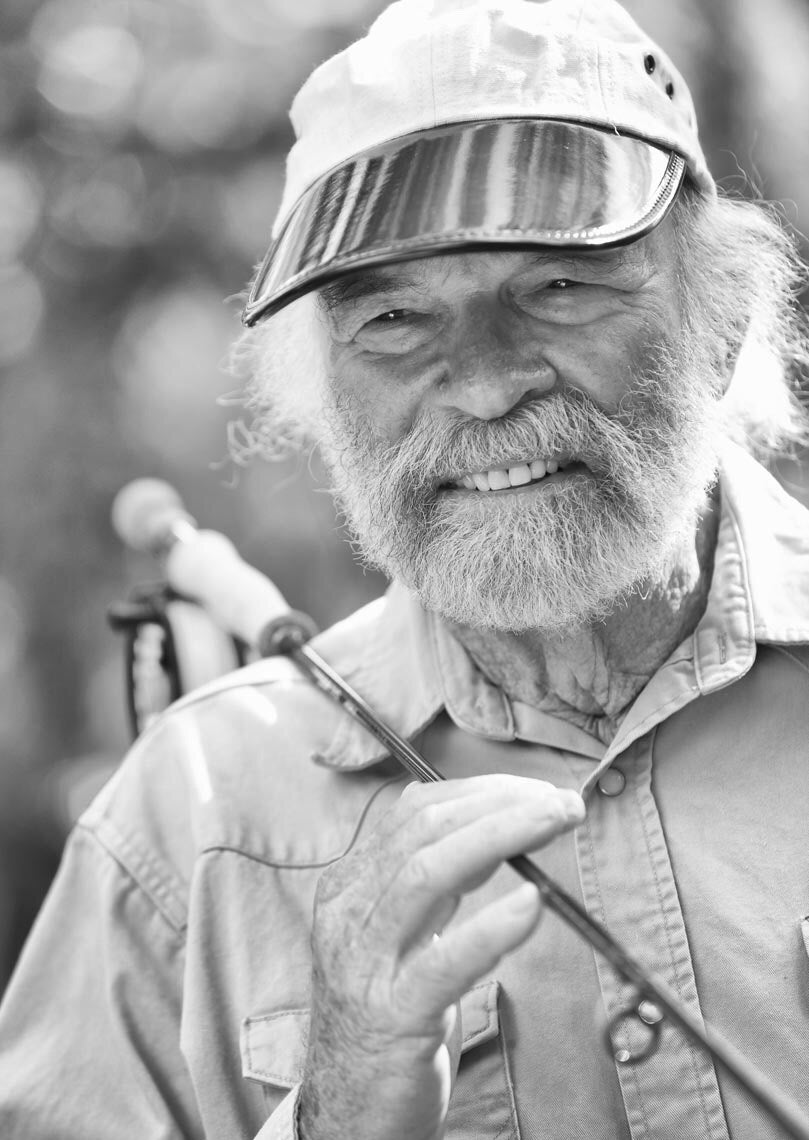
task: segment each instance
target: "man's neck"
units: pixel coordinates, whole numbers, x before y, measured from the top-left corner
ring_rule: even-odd
[[[565,719],[608,742],[613,736],[631,703],[674,649],[694,630],[706,607],[712,574],[719,513],[717,496],[701,517],[693,539],[676,554],[660,581],[638,589],[604,621],[576,629],[565,635],[552,637],[533,631],[517,634],[453,625],[453,631],[486,676],[513,698]]]

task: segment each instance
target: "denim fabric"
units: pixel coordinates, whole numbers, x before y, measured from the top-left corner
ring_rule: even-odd
[[[290,661],[259,662],[183,700],[145,735],[79,824],[0,1013],[0,1135],[9,1140],[294,1139],[297,1095],[308,1030],[311,909],[321,869],[351,849],[395,800],[406,780],[373,740],[298,675]],[[540,864],[674,988],[686,1005],[722,1030],[780,1085],[809,1109],[809,959],[805,944],[809,907],[809,853],[803,823],[809,813],[809,528],[804,514],[753,461],[734,451],[725,459],[716,567],[708,607],[695,633],[675,651],[636,700],[609,746],[580,729],[510,700],[481,676],[448,631],[400,589],[321,636],[318,649],[450,778],[496,770],[531,776],[582,789],[588,800],[587,823],[540,853]],[[617,1067],[601,1042],[601,1024],[628,996],[609,968],[569,929],[548,914],[533,938],[465,996],[462,1008],[463,1053],[446,1131],[449,1140],[775,1140],[780,1134],[706,1058],[666,1027],[657,1054],[644,1064]],[[514,874],[506,867],[462,903],[461,917],[508,888]]]

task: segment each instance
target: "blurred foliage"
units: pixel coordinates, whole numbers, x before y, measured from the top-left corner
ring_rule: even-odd
[[[116,756],[126,744],[120,648],[104,623],[105,606],[155,569],[121,550],[108,527],[109,507],[116,490],[131,477],[153,473],[178,485],[194,516],[231,536],[246,557],[266,570],[295,604],[326,625],[382,590],[382,581],[359,570],[339,534],[328,497],[316,491],[305,462],[251,468],[234,484],[226,456],[225,427],[233,411],[216,403],[231,386],[220,365],[238,328],[239,292],[268,242],[292,134],[285,115],[292,96],[312,67],[359,35],[383,6],[376,0],[4,0],[0,13],[0,454],[2,559],[0,563],[0,933],[0,983],[51,863],[42,842],[60,773],[71,757]],[[809,1],[795,0],[632,0],[628,5],[677,60],[694,90],[712,167],[725,184],[783,201],[788,218],[798,225],[809,209],[809,67]]]

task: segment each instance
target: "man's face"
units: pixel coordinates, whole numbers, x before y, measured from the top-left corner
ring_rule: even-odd
[[[344,509],[368,560],[415,588],[426,606],[465,624],[515,630],[538,628],[551,633],[604,616],[616,599],[648,576],[659,575],[673,548],[693,527],[715,467],[715,404],[707,346],[684,342],[673,239],[666,223],[648,237],[619,250],[591,252],[493,251],[434,257],[355,274],[322,289],[319,297],[330,377],[324,450]]]

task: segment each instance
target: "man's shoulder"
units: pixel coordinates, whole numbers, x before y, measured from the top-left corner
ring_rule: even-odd
[[[156,723],[160,725],[165,720],[192,708],[196,714],[227,717],[234,693],[262,693],[268,697],[271,692],[294,717],[296,709],[296,698],[311,690],[311,683],[289,657],[278,655],[257,660],[198,687],[174,703]],[[311,642],[312,647],[332,660],[347,676],[362,666],[369,644],[385,620],[388,600],[387,595],[368,603],[316,635]]]
[[[142,766],[152,770],[191,753],[204,753],[209,776],[233,772],[236,767],[257,762],[262,769],[270,762],[280,776],[290,766],[297,772],[299,757],[317,755],[321,746],[326,746],[345,714],[313,684],[291,658],[282,655],[260,659],[199,687],[176,702],[139,738],[130,755]],[[386,598],[379,598],[316,636],[310,643],[348,677],[361,667],[374,633],[384,619]]]
[[[137,740],[114,777],[80,820],[125,868],[146,867],[177,895],[187,895],[198,862],[208,855],[222,851],[280,866],[321,865],[339,857],[351,844],[359,821],[376,795],[400,775],[384,765],[346,774],[323,764],[320,758],[345,726],[346,715],[335,702],[316,689],[287,657],[261,660],[204,686],[173,705]],[[381,601],[363,609],[319,636],[317,644],[347,660],[360,652],[382,610]]]

